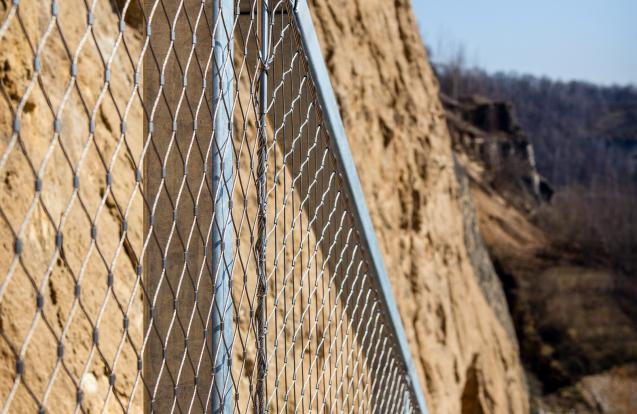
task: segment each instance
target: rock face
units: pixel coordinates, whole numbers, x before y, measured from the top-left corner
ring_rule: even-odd
[[[502,284],[493,264],[491,257],[480,232],[476,210],[472,192],[470,178],[460,163],[456,160],[456,173],[460,186],[460,200],[463,213],[464,235],[464,241],[481,290],[499,320],[507,332],[512,342],[517,345],[517,337],[503,288]]]
[[[438,98],[438,86],[429,64],[409,1],[356,0],[348,2],[334,0],[325,2],[315,1],[311,5],[324,54],[326,59],[368,203],[384,255],[390,278],[432,413],[527,412],[528,408],[526,385],[518,360],[516,345],[484,295],[466,243],[461,189],[455,174],[450,140],[442,107]]]
[[[497,102],[478,96],[463,97],[456,101],[442,95],[441,99],[446,109],[450,132],[455,151],[462,153],[483,167],[481,178],[482,182],[501,194],[518,208],[526,212],[531,212],[537,208],[541,202],[550,201],[554,191],[546,180],[540,175],[536,167],[534,151],[532,146],[513,117],[510,104],[503,102]]]
[[[142,137],[143,111],[138,100],[131,96],[133,73],[129,58],[123,51],[113,52],[118,31],[117,17],[108,2],[97,2],[93,10],[95,18],[92,32],[88,31],[85,4],[80,1],[56,2],[58,20],[52,20],[52,7],[36,1],[20,1],[18,13],[12,13],[10,2],[0,3],[1,38],[0,45],[0,163],[0,204],[3,218],[0,227],[0,269],[2,288],[0,315],[0,393],[3,403],[12,392],[10,412],[38,412],[38,401],[57,412],[72,412],[78,400],[83,400],[82,408],[88,412],[100,411],[108,394],[112,396],[104,410],[115,411],[128,404],[132,410],[141,408],[141,389],[128,402],[126,393],[138,382],[136,346],[141,343],[143,312],[139,286],[135,282],[136,249],[142,242],[142,202],[135,184],[135,161],[140,152],[142,139],[131,139],[124,144],[121,124],[127,120],[126,130],[130,137]],[[138,53],[142,43],[140,34],[127,28],[123,35],[132,54]],[[104,56],[110,56],[112,73],[109,84],[105,81]],[[127,338],[122,317],[126,311],[130,315]],[[13,120],[15,112],[20,114],[19,136]],[[117,379],[108,376],[113,366],[119,374]],[[39,61],[36,66],[33,45],[37,45]],[[75,393],[79,382],[83,393]],[[107,178],[109,168],[115,173]],[[14,242],[17,233],[21,242]]]
[[[104,81],[104,64],[92,45],[81,54],[77,79],[70,79],[71,60],[65,47],[75,51],[87,31],[82,1],[59,2],[64,39],[55,30],[41,58],[43,63],[42,77],[48,97],[37,86],[28,98],[22,99],[33,80],[33,57],[28,45],[44,32],[50,20],[50,10],[31,0],[20,4],[26,34],[14,23],[0,46],[0,80],[4,97],[0,103],[1,151],[17,144],[11,133],[15,107],[22,111],[22,148],[1,161],[0,201],[10,223],[19,222],[34,199],[38,201],[25,236],[23,261],[0,308],[1,352],[0,395],[6,396],[14,383],[17,348],[31,331],[35,332],[25,361],[28,389],[20,387],[11,408],[17,412],[38,410],[31,393],[42,396],[51,381],[47,404],[67,413],[75,407],[75,382],[82,377],[84,406],[90,412],[99,410],[111,387],[106,362],[116,359],[119,372],[109,409],[141,410],[141,386],[132,398],[125,392],[138,382],[136,345],[141,339],[142,301],[135,280],[136,249],[142,244],[142,201],[133,185],[141,139],[121,151],[123,139],[118,126],[125,119],[128,137],[142,137],[143,109],[132,93],[132,64],[121,47],[113,59],[108,100],[96,95]],[[524,413],[529,407],[525,379],[499,285],[481,249],[471,218],[468,225],[464,214],[471,209],[456,176],[450,138],[434,77],[408,0],[349,0],[310,3],[361,179],[431,413]],[[112,51],[118,28],[117,8],[107,1],[96,3],[94,37],[104,53]],[[0,254],[3,278],[15,255],[11,230],[3,221]],[[134,10],[124,36],[134,55],[142,47],[142,38],[134,30],[139,23]],[[65,101],[61,138],[51,154],[45,153],[54,135],[55,115],[50,106],[56,108]],[[113,289],[105,278],[107,267],[90,247],[96,245],[102,257],[120,257]],[[64,329],[68,337],[63,366],[55,382],[46,375],[60,365],[55,344]],[[25,155],[43,168],[45,192],[35,195],[33,167]],[[131,321],[127,339],[120,343],[112,338],[123,338],[121,303],[139,320]],[[98,335],[87,335],[99,316],[103,330],[99,339],[104,355],[92,359]],[[63,243],[56,240],[55,223],[62,217],[69,217]],[[92,220],[84,211],[101,211],[98,237],[89,231]],[[32,304],[43,301],[45,322],[31,325],[38,317]],[[82,293],[74,289],[77,270],[85,268]],[[113,161],[113,177],[106,177],[103,158]],[[90,128],[85,107],[99,109]],[[51,267],[49,281],[30,279]],[[130,198],[130,207],[124,214],[116,207]],[[5,19],[8,2],[0,2],[0,19]],[[86,140],[93,133],[100,134],[99,145]],[[73,167],[84,162],[80,177],[75,177]],[[75,296],[81,298],[81,312],[77,311]],[[36,298],[37,284],[46,297]],[[82,199],[95,201],[95,205],[82,205]],[[119,112],[131,101],[128,112]],[[14,298],[30,298],[23,303]]]

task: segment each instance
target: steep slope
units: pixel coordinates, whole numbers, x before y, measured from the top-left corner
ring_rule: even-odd
[[[409,1],[358,0],[347,2],[333,0],[326,2],[313,1],[312,7],[321,42],[373,220],[376,227],[394,290],[431,409],[432,413],[477,412],[525,412],[528,408],[525,382],[518,360],[515,338],[508,334],[483,294],[464,239],[462,193],[455,175],[453,158],[443,110],[438,99],[438,86],[427,59]]]
[[[535,217],[538,213],[557,208],[554,203],[548,202],[553,195],[560,197],[536,171],[533,148],[512,116],[510,104],[473,96],[453,100],[443,96],[455,151],[461,167],[469,177],[476,206],[480,230],[505,288],[516,326],[523,360],[528,371],[535,405],[551,412],[570,410],[580,413],[632,413],[637,407],[634,364],[637,350],[637,331],[634,324],[635,306],[635,288],[626,275],[594,251],[588,252],[574,245],[567,249],[556,241],[555,237],[561,223],[556,223],[556,233],[537,225]]]
[[[535,150],[538,171],[556,188],[554,206],[538,212],[538,224],[552,232],[554,241],[562,248],[576,247],[614,261],[614,265],[631,274],[637,273],[637,89],[634,85],[620,86],[606,86],[577,81],[559,81],[531,76],[501,73],[491,74],[479,69],[455,68],[451,65],[436,65],[444,94],[460,96],[481,95],[493,100],[510,102],[521,127]]]

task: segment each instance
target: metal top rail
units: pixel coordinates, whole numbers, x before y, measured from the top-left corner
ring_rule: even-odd
[[[371,219],[364,196],[335,96],[306,0],[290,0],[293,4],[294,18],[299,31],[304,50],[323,114],[326,127],[333,142],[337,160],[342,169],[348,195],[355,210],[355,218],[357,222],[363,243],[373,263],[370,267],[377,282],[397,341],[400,348],[400,352],[412,386],[412,392],[422,413],[428,413],[427,408],[404,329],[395,300]]]

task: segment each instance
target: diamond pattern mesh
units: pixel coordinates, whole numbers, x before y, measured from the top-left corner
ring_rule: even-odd
[[[337,160],[321,112],[289,1],[241,0],[219,8],[219,1],[115,0],[0,1],[0,323],[0,405],[3,412],[409,412],[416,410],[407,376],[375,282]]]

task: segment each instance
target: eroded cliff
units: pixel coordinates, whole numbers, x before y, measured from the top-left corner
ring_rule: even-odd
[[[461,191],[455,172],[450,139],[443,110],[438,97],[438,85],[429,63],[409,1],[360,0],[347,2],[333,0],[326,2],[312,1],[314,18],[368,203],[385,258],[394,291],[432,413],[475,412],[528,412],[526,387],[514,339],[508,334],[482,291],[465,242]]]

